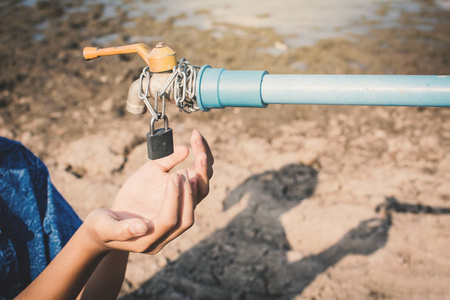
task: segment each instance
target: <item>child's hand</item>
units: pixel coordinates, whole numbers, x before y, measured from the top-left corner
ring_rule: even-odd
[[[194,222],[194,208],[209,192],[209,180],[212,175],[213,157],[206,142],[198,131],[194,131],[191,140],[191,145],[195,155],[195,160],[189,168],[189,172],[184,170],[178,173],[168,174],[171,169],[187,157],[189,150],[185,147],[176,147],[174,154],[156,161],[149,161],[127,180],[117,195],[111,210],[104,209],[93,211],[88,217],[85,222],[89,232],[95,241],[106,250],[112,249],[153,254],[158,252],[169,242],[191,227]]]
[[[153,194],[150,189],[147,193],[148,203],[142,206],[141,213],[137,213],[128,211],[116,211],[104,209],[97,209],[90,213],[86,219],[85,225],[93,241],[103,250],[120,250],[153,254],[159,251],[165,243],[165,240],[175,232],[178,232],[177,236],[190,227],[194,221],[194,204],[196,200],[187,176],[187,172],[184,172],[184,176],[176,173],[167,176],[167,181],[165,184],[165,193],[159,196],[163,197],[162,201],[156,209],[151,206],[152,203],[156,206],[158,202],[157,194]],[[133,200],[140,200],[137,198]]]

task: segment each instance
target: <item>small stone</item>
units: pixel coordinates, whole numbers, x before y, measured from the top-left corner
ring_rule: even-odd
[[[302,153],[298,155],[298,159],[299,163],[306,165],[311,165],[315,162],[316,162],[319,156],[318,153],[311,151],[302,151]]]
[[[112,111],[112,110],[114,106],[114,102],[112,98],[109,98],[102,102],[100,109],[104,112],[108,112]]]

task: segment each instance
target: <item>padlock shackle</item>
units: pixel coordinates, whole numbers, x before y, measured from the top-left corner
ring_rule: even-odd
[[[155,119],[157,118],[153,118],[150,120],[149,131],[150,129],[149,133],[151,136],[154,135],[155,130],[154,126],[157,121],[159,121]],[[164,129],[167,130],[169,129],[169,126],[167,114],[163,116],[164,124]]]
[[[334,105],[366,105],[389,106],[427,106],[446,107],[450,106],[450,76],[391,75],[275,75],[269,74],[265,71],[231,71],[223,69],[217,69],[205,64],[199,71],[197,76],[196,91],[197,102],[202,111],[207,111],[214,108],[235,107],[265,107],[269,104],[311,104]]]

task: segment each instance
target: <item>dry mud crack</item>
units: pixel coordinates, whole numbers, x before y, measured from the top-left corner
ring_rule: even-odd
[[[210,194],[197,209],[196,225],[156,256],[131,255],[122,294],[124,299],[450,299],[450,215],[450,111],[445,108],[410,108],[299,106],[270,106],[265,109],[230,109],[185,115],[170,106],[168,112],[176,143],[188,145],[191,129],[198,128],[210,143],[216,158],[215,171]],[[125,113],[124,106],[129,85],[137,78],[143,66],[139,57],[126,56],[86,62],[81,58],[81,49],[92,44],[92,37],[118,35],[108,46],[128,43],[130,36],[162,36],[173,49],[193,63],[233,69],[267,70],[272,73],[349,74],[448,74],[450,67],[449,11],[437,10],[433,2],[422,2],[422,11],[402,14],[404,26],[374,30],[365,36],[356,36],[351,40],[340,38],[324,40],[311,47],[292,48],[275,57],[257,50],[284,39],[269,29],[240,28],[244,36],[229,34],[217,39],[211,32],[188,27],[175,27],[172,20],[161,22],[149,17],[135,18],[119,10],[115,19],[102,16],[103,6],[94,6],[86,12],[68,13],[81,5],[83,1],[45,1],[26,7],[15,1],[6,1],[2,8],[5,12],[0,19],[0,134],[21,141],[45,161],[56,186],[82,217],[95,208],[109,206],[124,180],[147,160],[145,137],[150,116],[135,117]],[[417,30],[421,18],[433,19],[432,31]],[[134,22],[135,27],[123,27],[126,22]]]

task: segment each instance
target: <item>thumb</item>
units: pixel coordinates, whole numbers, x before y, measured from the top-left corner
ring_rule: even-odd
[[[116,222],[112,227],[112,240],[119,241],[126,241],[132,238],[141,236],[146,234],[149,230],[147,222],[143,219],[135,218],[130,218],[132,219],[127,219]]]
[[[174,149],[174,153],[166,157],[153,161],[153,162],[161,168],[164,172],[168,172],[169,171],[175,166],[186,159],[189,153],[188,147],[184,146],[176,146]]]

